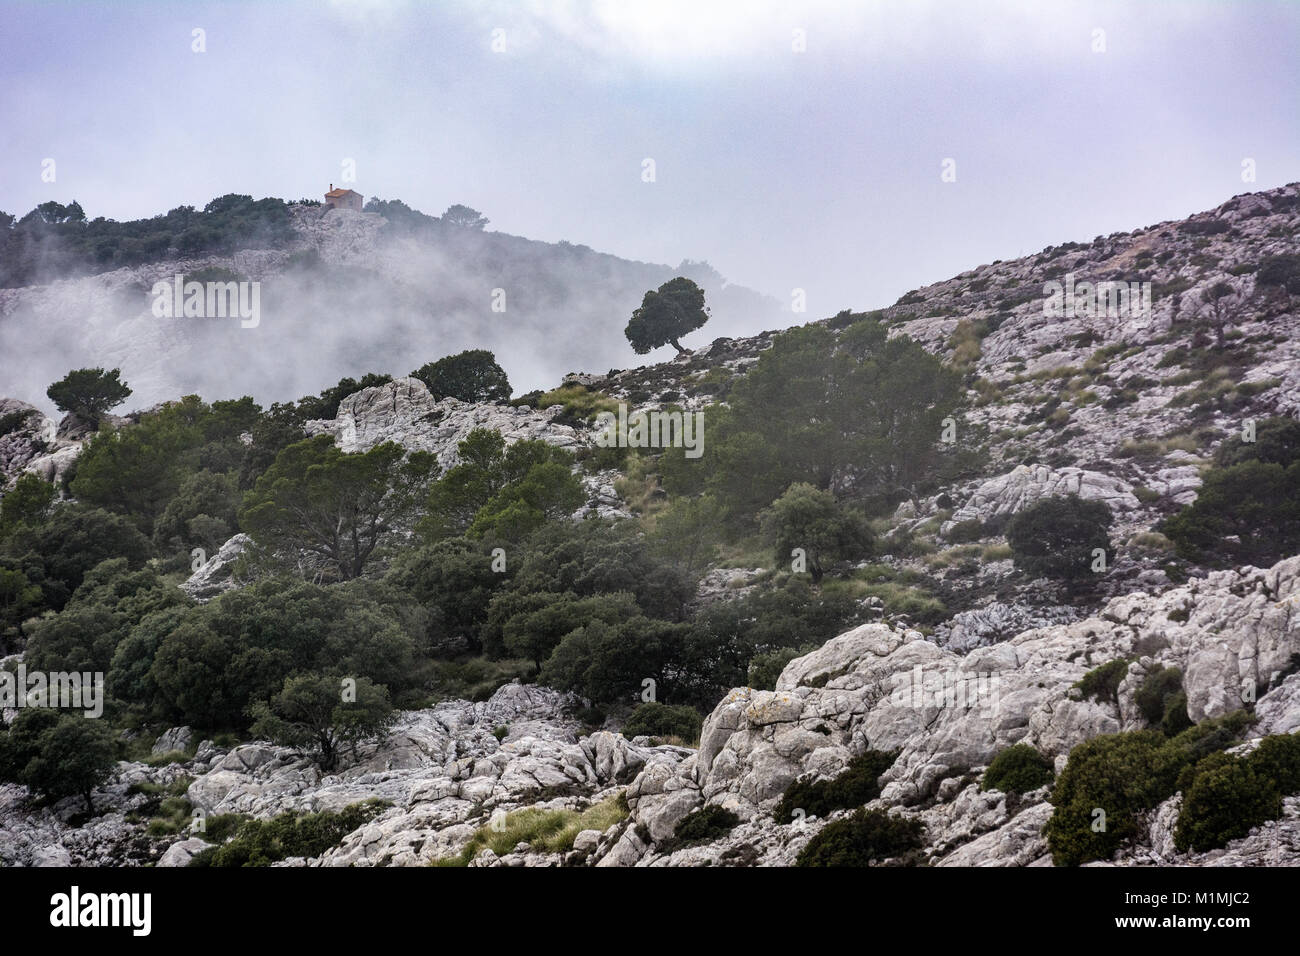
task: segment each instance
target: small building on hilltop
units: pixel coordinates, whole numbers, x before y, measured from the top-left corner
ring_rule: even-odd
[[[331,182],[329,191],[325,195],[326,205],[332,208],[344,208],[362,212],[364,196],[351,189],[335,189]]]

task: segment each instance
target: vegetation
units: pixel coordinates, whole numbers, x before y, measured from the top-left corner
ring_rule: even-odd
[[[255,736],[268,738],[273,742],[306,750],[327,773],[337,769],[340,756],[351,753],[359,741],[382,734],[391,724],[395,716],[388,700],[387,690],[365,677],[358,680],[320,674],[303,674],[286,678],[282,689],[265,702],[255,701],[249,709],[254,721],[250,729]]]
[[[625,819],[629,812],[625,795],[621,792],[583,810],[545,810],[538,808],[528,808],[505,814],[500,821],[481,828],[472,836],[458,855],[436,861],[437,866],[465,866],[486,848],[500,856],[512,852],[519,843],[526,843],[537,852],[562,853],[572,849],[575,836],[584,830],[593,829],[603,831]]]
[[[1168,736],[1173,736],[1193,725],[1187,713],[1187,699],[1183,687],[1183,675],[1180,669],[1160,667],[1148,673],[1135,695],[1135,702],[1149,724],[1160,727]]]
[[[1086,673],[1073,687],[1079,690],[1083,698],[1090,698],[1099,702],[1110,703],[1118,707],[1118,689],[1127,674],[1130,664],[1128,659],[1121,658],[1110,661]]]
[[[120,369],[115,369],[106,372],[103,368],[84,368],[69,372],[63,379],[49,386],[46,394],[60,410],[77,416],[92,428],[97,428],[102,417],[108,410],[121,404],[132,394],[132,390],[120,380]]]
[[[353,804],[338,812],[305,813],[289,812],[265,821],[252,819],[242,823],[230,840],[202,851],[191,859],[189,867],[261,867],[293,857],[317,858],[341,843],[344,837],[371,821],[391,805],[384,801],[373,799],[362,803]],[[207,836],[216,838],[210,831]]]
[[[1252,563],[1264,567],[1300,548],[1300,422],[1287,418],[1273,418],[1258,422],[1253,443],[1236,436],[1223,444],[1216,453],[1214,466],[1205,475],[1196,500],[1163,522],[1160,530],[1174,542],[1180,557],[1212,563]]]
[[[859,807],[878,796],[881,791],[877,780],[892,765],[898,753],[868,750],[851,761],[844,771],[832,779],[815,781],[797,780],[788,787],[774,811],[774,817],[778,823],[788,823],[795,819],[796,810],[802,810],[805,816],[824,817],[835,810]]]
[[[6,732],[0,732],[0,781],[22,784],[51,800],[74,796],[84,797],[87,811],[93,813],[92,791],[107,778],[116,761],[109,729],[97,720],[86,719],[80,712],[62,713],[55,709],[29,708],[20,710]]]
[[[734,812],[717,805],[708,805],[689,814],[678,823],[674,833],[672,849],[678,849],[688,846],[713,842],[725,836],[740,823],[740,819]],[[669,847],[659,846],[660,852],[668,852]]]
[[[1051,783],[1055,777],[1052,761],[1028,744],[1016,744],[999,752],[990,764],[981,783],[980,790],[995,790],[1007,793],[1022,794]]]
[[[1153,729],[1098,736],[1075,747],[1049,798],[1055,809],[1045,831],[1055,864],[1071,867],[1090,860],[1110,858],[1122,843],[1136,834],[1139,814],[1152,809],[1177,791],[1184,771],[1210,755],[1237,743],[1251,718],[1241,711],[1219,719],[1204,722],[1170,738]]]
[[[622,729],[623,736],[629,739],[639,736],[662,738],[673,738],[690,743],[698,741],[702,725],[702,719],[698,712],[689,706],[671,706],[647,701],[636,708]]]
[[[1016,567],[1031,575],[1055,578],[1075,587],[1093,575],[1099,549],[1109,561],[1112,551],[1108,533],[1112,518],[1110,510],[1103,502],[1082,499],[1075,495],[1044,498],[1014,516],[1007,528],[1007,537]]]
[[[65,205],[52,201],[43,203],[8,227],[0,229],[0,287],[30,286],[57,279],[135,266],[167,257],[188,257],[227,254],[241,248],[267,248],[293,237],[288,203],[276,198],[254,200],[248,195],[230,194],[214,199],[200,211],[191,206],[180,206],[161,216],[123,222],[98,217],[90,221],[77,201]],[[6,226],[10,217],[0,212],[0,227]]]
[[[760,516],[764,533],[773,544],[776,562],[780,564],[789,560],[797,548],[801,553],[814,583],[820,583],[830,562],[848,559],[860,559],[870,553],[872,540],[871,533],[864,516],[836,504],[832,495],[807,483],[795,483]]]
[[[680,354],[686,351],[679,341],[681,337],[703,326],[708,320],[708,310],[704,303],[704,293],[696,283],[687,278],[679,276],[661,285],[657,291],[647,291],[639,308],[634,311],[624,333],[637,354],[645,354],[662,345],[671,344]]]
[[[511,390],[506,373],[497,363],[492,352],[480,349],[466,351],[425,364],[410,374],[425,383],[436,400],[452,397],[465,402],[503,402],[510,398]]]
[[[324,559],[343,581],[360,576],[381,540],[401,518],[411,514],[437,465],[432,455],[422,452],[407,453],[396,443],[383,443],[364,453],[346,454],[338,450],[330,435],[321,435],[287,446],[246,497],[239,518],[241,526],[271,551],[306,552]]]
[[[924,828],[920,821],[876,809],[860,809],[846,819],[829,823],[801,850],[795,864],[801,867],[865,867],[889,858],[904,857],[919,849]]]

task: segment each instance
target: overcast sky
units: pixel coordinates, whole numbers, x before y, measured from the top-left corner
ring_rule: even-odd
[[[983,263],[1197,212],[1237,194],[1300,180],[1300,2],[917,2],[820,3],[688,0],[547,2],[121,3],[4,3],[0,27],[0,209],[20,215],[46,199],[79,200],[90,217],[138,218],[227,193],[316,198],[355,160],[357,190],[437,214],[456,201],[481,209],[496,229],[541,240],[565,239],[630,258],[668,263],[705,258],[728,278],[789,301],[792,288],[807,289],[809,318],[890,304],[904,291]],[[40,180],[46,158],[56,160],[56,183]],[[943,160],[955,160],[956,182],[941,181]],[[1244,159],[1254,160],[1257,182],[1242,182]],[[655,160],[655,182],[642,181],[645,159]],[[206,52],[193,52],[195,28],[203,29]]]

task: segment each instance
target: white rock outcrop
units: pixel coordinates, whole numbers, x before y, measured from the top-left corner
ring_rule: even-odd
[[[1043,498],[1076,495],[1084,499],[1102,501],[1114,511],[1134,510],[1140,505],[1130,485],[1119,479],[1098,472],[1072,467],[1055,469],[1045,465],[1020,465],[1008,473],[983,482],[940,530],[945,534],[957,523],[972,520],[987,521],[992,518],[1013,515]]]

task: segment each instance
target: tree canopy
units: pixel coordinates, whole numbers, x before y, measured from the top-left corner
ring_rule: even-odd
[[[511,388],[507,375],[497,363],[492,352],[484,349],[473,349],[427,363],[411,373],[412,377],[419,379],[427,385],[434,398],[438,400],[449,397],[472,403],[499,403],[510,399]]]
[[[328,562],[344,580],[360,576],[382,538],[402,519],[410,515],[437,466],[433,455],[416,451],[407,456],[397,443],[383,443],[364,453],[345,454],[336,447],[331,436],[319,435],[286,447],[245,497],[239,518],[242,528],[260,543],[276,551],[313,553]]]
[[[687,351],[678,341],[681,337],[703,326],[709,318],[709,311],[705,304],[704,293],[696,283],[687,278],[679,276],[661,285],[657,291],[647,291],[639,308],[634,311],[625,329],[625,334],[637,354],[645,354],[662,345],[671,344],[680,353]]]
[[[46,394],[60,410],[76,415],[92,427],[97,427],[104,413],[121,404],[132,394],[132,390],[120,380],[120,369],[106,371],[102,368],[82,368],[70,372],[62,379],[49,386]]]

